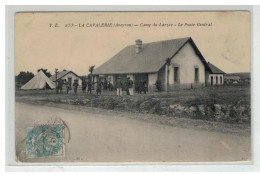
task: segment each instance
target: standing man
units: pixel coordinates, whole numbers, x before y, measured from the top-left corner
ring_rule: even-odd
[[[70,89],[70,86],[68,81],[65,81],[65,84],[67,95]]]
[[[106,77],[104,80],[104,90],[107,90],[108,88],[108,82]]]
[[[57,83],[57,93],[60,94],[60,86],[61,82],[60,81],[62,80],[58,80]]]
[[[108,86],[108,90],[113,91],[113,86],[110,80],[109,79]]]
[[[138,83],[138,94],[141,94],[143,89],[143,84],[142,80],[139,80]]]
[[[145,95],[148,89],[146,81],[144,80],[142,84],[143,84],[143,89]]]
[[[129,90],[129,81],[130,77],[128,77],[125,83],[126,91],[127,95],[130,95]]]
[[[100,94],[101,95],[103,83],[100,78],[97,83],[97,88],[96,93],[97,91],[97,96]]]
[[[82,82],[82,93],[85,94],[86,94],[86,90],[87,84],[85,78],[84,78]]]
[[[58,81],[58,92],[61,94],[62,93],[63,81],[62,79]]]
[[[161,83],[159,79],[160,78],[158,78],[155,83],[156,87],[156,88],[160,93],[161,89]]]
[[[135,90],[138,94],[139,92],[139,81],[137,79],[135,82]]]
[[[75,95],[77,94],[77,88],[79,85],[77,80],[74,80],[73,87]]]
[[[133,87],[134,82],[133,84],[133,80],[130,79],[130,77],[128,77],[128,84],[129,94],[132,96],[134,94]]]
[[[123,86],[121,79],[121,77],[119,76],[116,81],[117,95],[118,96],[122,96],[122,84]]]
[[[92,83],[90,79],[88,79],[87,86],[88,90],[87,88],[87,95],[88,93],[92,94]]]

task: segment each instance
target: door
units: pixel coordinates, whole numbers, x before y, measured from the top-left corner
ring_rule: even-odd
[[[135,74],[134,77],[135,82],[134,80],[134,82],[135,86],[137,82],[144,82],[145,80],[147,88],[149,83],[148,80],[148,74]],[[148,92],[148,89],[147,90]]]
[[[174,83],[180,83],[180,78],[179,67],[174,67]]]

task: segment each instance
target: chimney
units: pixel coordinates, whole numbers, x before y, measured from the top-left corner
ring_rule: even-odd
[[[138,39],[134,42],[136,42],[136,52],[137,54],[141,52],[142,50],[142,40]]]

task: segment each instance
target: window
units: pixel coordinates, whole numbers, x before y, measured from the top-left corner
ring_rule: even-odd
[[[216,76],[216,84],[218,84],[218,76]]]
[[[223,82],[222,77],[223,76],[220,76],[220,84],[223,84],[222,80]]]
[[[174,67],[174,83],[179,83],[180,81],[179,75],[180,77],[179,72],[179,67]]]
[[[199,80],[199,68],[195,68],[195,82],[198,82]]]

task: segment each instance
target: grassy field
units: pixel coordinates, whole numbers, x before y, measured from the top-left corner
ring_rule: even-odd
[[[43,90],[21,91],[16,91],[16,100],[21,101],[46,101],[50,102],[84,106],[123,111],[156,114],[162,116],[185,117],[196,119],[200,119],[214,121],[219,121],[229,123],[251,123],[250,93],[250,85],[232,85],[234,86],[203,87],[205,88],[180,90],[172,91],[168,94],[165,92],[149,92],[146,94],[134,94],[134,96],[128,96],[124,93],[122,97],[116,97],[116,91],[104,91],[101,96],[96,96],[94,90],[92,95],[83,94],[80,90],[76,96],[72,91],[66,95],[64,90],[63,94],[56,94],[54,90]]]

